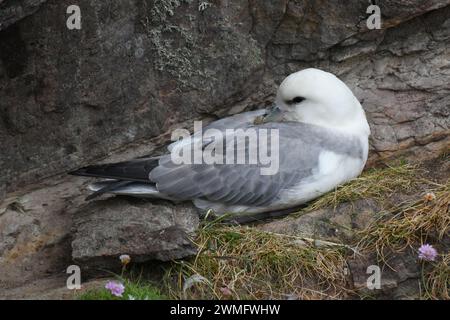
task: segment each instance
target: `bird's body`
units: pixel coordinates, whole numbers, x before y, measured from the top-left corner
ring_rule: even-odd
[[[291,75],[279,87],[275,109],[252,111],[215,121],[202,130],[222,135],[223,139],[207,137],[200,132],[169,146],[169,152],[162,156],[137,159],[115,164],[91,166],[72,172],[77,175],[100,177],[109,179],[91,185],[91,191],[151,198],[161,198],[176,201],[193,201],[196,206],[204,210],[212,209],[216,213],[250,214],[291,208],[311,200],[358,176],[363,169],[367,158],[369,129],[363,109],[346,85],[331,74],[315,69],[307,69]],[[216,162],[177,162],[173,156],[181,150],[185,152],[195,148],[199,143],[201,150],[213,149]],[[262,147],[272,156],[277,155],[275,171],[268,174],[261,170],[268,167],[268,162],[261,163],[261,137],[276,132],[277,140],[271,140]],[[230,149],[235,154],[242,153],[247,160],[254,154],[259,154],[257,162],[235,163],[227,162]],[[250,142],[241,145],[234,139],[243,132],[253,132],[258,138],[258,144],[252,146]],[[224,142],[233,141],[229,146]]]

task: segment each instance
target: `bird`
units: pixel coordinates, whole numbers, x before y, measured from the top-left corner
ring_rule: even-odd
[[[185,138],[171,143],[164,154],[157,156],[148,156],[117,163],[90,165],[69,173],[73,175],[104,179],[90,184],[89,189],[94,192],[86,199],[90,200],[105,193],[146,198],[163,199],[176,202],[190,201],[203,212],[212,210],[217,215],[229,214],[237,216],[277,211],[297,207],[314,199],[357,177],[362,173],[368,157],[370,129],[365,113],[360,103],[346,84],[331,73],[315,68],[308,68],[288,75],[279,85],[272,107],[245,112],[217,120],[204,127],[203,132],[210,129],[223,135],[223,139],[209,139],[196,132]],[[191,150],[197,145],[202,151],[223,141],[225,137],[234,139],[237,133],[252,130],[258,134],[266,132],[277,132],[278,140],[266,144],[266,148],[278,157],[275,173],[263,174],[262,170],[265,166],[261,162],[253,163],[192,163],[175,161],[174,154]],[[229,144],[247,157],[257,151],[247,143],[238,147],[236,142]],[[220,144],[214,151],[216,156],[224,158],[228,146],[224,148]]]

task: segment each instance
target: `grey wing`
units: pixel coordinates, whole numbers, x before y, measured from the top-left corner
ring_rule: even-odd
[[[238,114],[221,119],[217,120],[202,128],[203,132],[209,129],[215,129],[220,130],[233,129],[245,127],[252,125],[257,117],[267,114],[268,110],[266,109],[257,109],[259,110],[250,111]],[[196,139],[201,139],[201,132],[195,132],[190,138],[184,140],[178,141],[171,143],[168,147],[169,153],[177,146],[183,143],[190,143]]]
[[[262,206],[273,201],[282,191],[307,179],[313,175],[314,170],[317,170],[320,152],[325,148],[334,149],[333,141],[337,137],[317,127],[299,123],[271,123],[254,127],[258,132],[262,129],[277,129],[279,134],[279,169],[277,173],[272,175],[262,175],[260,170],[263,166],[259,164],[173,164],[170,154],[160,158],[159,165],[150,172],[150,180],[155,183],[159,192],[180,200],[200,199],[232,205]],[[246,144],[245,150],[247,154],[253,150]],[[274,149],[269,144],[269,154]]]

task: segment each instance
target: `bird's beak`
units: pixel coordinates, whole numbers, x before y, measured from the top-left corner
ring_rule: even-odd
[[[281,109],[277,106],[274,106],[268,113],[264,118],[264,122],[278,122],[282,120],[283,118],[283,113]]]
[[[268,110],[266,114],[259,116],[255,118],[254,123],[256,125],[260,125],[265,123],[274,122],[280,122],[282,121],[284,117],[284,112],[276,105],[272,107],[272,108]]]

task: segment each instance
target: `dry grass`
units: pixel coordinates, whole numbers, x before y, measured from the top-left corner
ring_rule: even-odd
[[[415,248],[417,244],[425,241],[429,238],[433,238],[441,241],[445,235],[448,235],[450,224],[450,181],[443,185],[435,191],[436,198],[430,201],[424,198],[412,203],[405,204],[393,209],[360,233],[361,239],[357,247],[363,251],[376,251],[381,258],[387,250],[398,252],[405,250],[407,248]]]
[[[438,300],[436,299],[450,300],[450,254],[448,253],[442,256],[442,260],[434,265],[431,271],[430,271],[423,276],[423,282],[425,291],[423,295],[424,298]]]
[[[317,299],[334,299],[341,298],[346,295],[345,255],[347,250],[341,246],[331,246],[325,245],[318,247],[299,238],[285,235],[265,232],[251,227],[227,226],[216,224],[208,224],[202,228],[196,241],[200,249],[199,254],[190,262],[179,263],[169,271],[168,277],[178,279],[177,285],[173,286],[170,295],[175,298],[204,299],[282,299],[290,298]],[[183,292],[183,283],[195,274],[207,279]],[[223,288],[228,288],[230,292],[226,295]]]
[[[387,264],[387,254],[399,254],[408,250],[417,251],[420,244],[428,242],[436,244],[443,250],[449,250],[443,245],[438,245],[447,241],[450,232],[450,180],[445,184],[435,190],[435,198],[431,200],[424,197],[417,201],[402,205],[387,213],[381,218],[359,234],[360,240],[357,247],[360,252],[376,252],[379,259]],[[441,299],[450,300],[450,254],[447,252],[440,255],[437,262],[431,263],[422,263],[422,282],[424,289],[422,293],[422,299]]]
[[[341,203],[354,201],[359,199],[368,198],[382,200],[396,192],[406,192],[414,188],[419,182],[417,178],[420,170],[418,167],[410,164],[400,163],[400,164],[383,168],[370,169],[359,177],[346,184],[339,187],[333,192],[326,194],[310,204],[304,211],[308,212],[327,207],[335,207]]]

